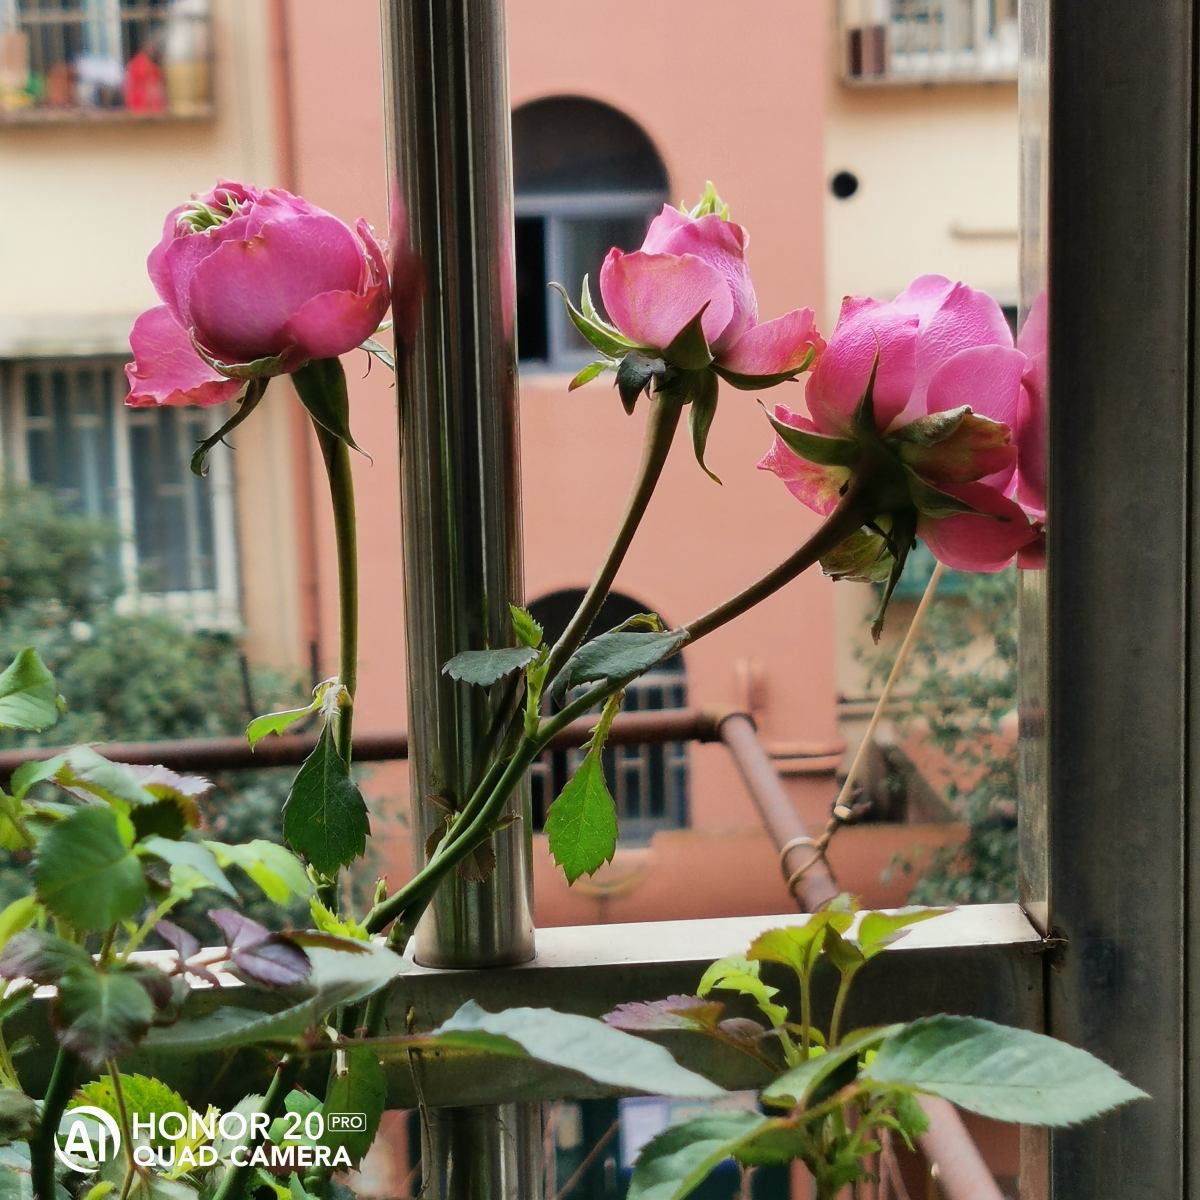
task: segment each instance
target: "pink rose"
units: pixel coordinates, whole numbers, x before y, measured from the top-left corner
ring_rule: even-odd
[[[130,336],[135,360],[127,366],[131,404],[216,404],[235,397],[245,379],[291,372],[309,360],[335,357],[357,346],[377,329],[390,301],[385,254],[364,220],[352,229],[332,215],[281,189],[262,190],[238,183],[221,181],[212,191],[172,211],[166,218],[162,239],[148,257],[149,274],[163,305],[139,317]]]
[[[779,476],[797,498],[820,513],[830,513],[855,470],[874,470],[879,480],[880,524],[898,532],[891,546],[881,539],[875,551],[892,555],[900,569],[914,532],[945,565],[964,570],[995,571],[1005,566],[1037,537],[1021,507],[1009,497],[1018,455],[1011,434],[1019,414],[1029,359],[1016,348],[999,304],[984,293],[938,276],[919,277],[891,303],[856,297],[846,298],[837,327],[806,385],[807,417],[779,405],[775,411],[776,441],[758,466]]]
[[[812,309],[802,308],[759,324],[757,300],[744,256],[749,239],[745,229],[714,211],[694,218],[666,205],[650,225],[640,250],[628,254],[614,247],[609,251],[600,272],[600,290],[609,318],[622,335],[639,347],[664,352],[702,311],[701,325],[715,371],[730,381],[760,386],[803,370],[825,344],[815,329]]]

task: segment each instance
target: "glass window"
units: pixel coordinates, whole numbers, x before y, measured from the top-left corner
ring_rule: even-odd
[[[524,105],[513,114],[513,152],[516,204],[517,331],[521,364],[559,370],[575,369],[589,358],[590,348],[566,317],[558,300],[548,289],[549,282],[560,282],[575,299],[587,274],[598,307],[601,303],[596,275],[610,246],[636,250],[649,222],[667,197],[667,179],[664,165],[646,134],[629,117],[606,105],[579,97],[556,97]]]
[[[85,360],[77,362],[26,362],[15,365],[3,413],[8,464],[21,479],[53,489],[76,510],[114,521],[126,536],[115,562],[128,604],[139,598],[160,598],[202,623],[224,624],[236,619],[237,605],[232,496],[228,465],[218,454],[210,459],[210,475],[202,479],[190,473],[189,460],[196,444],[218,427],[219,415],[209,408],[127,408],[125,378],[119,360]]]
[[[656,829],[685,827],[687,823],[687,747],[683,742],[611,745],[601,754],[606,780],[616,803],[621,839],[626,844],[647,841]],[[687,687],[683,658],[678,654],[636,680],[625,690],[624,712],[646,712],[687,707]],[[542,829],[548,808],[583,760],[582,750],[550,750],[531,770],[533,828]],[[560,635],[583,596],[583,591],[569,590],[554,593],[531,603],[530,610],[544,628],[547,640],[553,642]],[[610,594],[593,625],[593,633],[612,628],[633,616],[651,610],[626,595]]]

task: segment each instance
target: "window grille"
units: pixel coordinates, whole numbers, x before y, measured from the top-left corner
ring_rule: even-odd
[[[164,607],[200,624],[222,626],[237,622],[238,606],[232,482],[226,457],[213,455],[207,478],[197,478],[187,466],[195,444],[215,430],[220,418],[211,408],[126,408],[124,400],[127,390],[120,360],[75,361],[27,361],[14,365],[3,409],[7,464],[19,479],[53,489],[72,509],[113,521],[124,536],[113,564],[122,589],[122,605]]]
[[[523,366],[572,371],[595,354],[572,326],[558,298],[547,289],[550,282],[560,282],[576,302],[584,274],[589,276],[593,296],[600,307],[598,273],[608,247],[636,250],[650,221],[668,196],[666,172],[648,136],[630,118],[606,105],[580,98],[557,97],[524,105],[513,114],[513,150],[516,202],[516,245],[518,353]]]
[[[143,118],[201,116],[210,112],[212,99],[209,0],[0,0],[0,124],[62,119],[132,117]]]

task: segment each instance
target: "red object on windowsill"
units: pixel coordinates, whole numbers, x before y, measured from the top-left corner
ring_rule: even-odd
[[[143,50],[133,56],[126,67],[124,87],[125,105],[128,110],[138,112],[157,112],[166,110],[166,90],[162,71],[150,54]]]

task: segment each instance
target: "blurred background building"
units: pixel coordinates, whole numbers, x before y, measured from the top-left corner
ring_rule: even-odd
[[[0,430],[5,478],[50,488],[69,510],[105,519],[120,532],[110,553],[115,611],[163,615],[238,654],[246,709],[269,703],[247,680],[263,667],[297,680],[268,699],[285,702],[331,667],[336,649],[335,563],[315,447],[283,381],[198,481],[185,470],[193,443],[220,420],[212,411],[124,409],[123,365],[133,316],[155,302],[143,265],[168,210],[221,177],[287,187],[340,215],[387,227],[377,4],[278,0],[0,0]],[[696,198],[710,177],[752,236],[749,260],[764,317],[809,304],[828,333],[846,292],[891,296],[924,271],[962,278],[1015,305],[1017,208],[1016,0],[773,0],[740,8],[732,37],[727,6],[690,0],[611,0],[606,4],[508,2],[528,603],[551,630],[563,623],[607,544],[638,456],[642,413],[629,419],[602,381],[567,395],[566,382],[586,357],[547,282],[575,292],[612,244],[634,249],[661,204]],[[629,708],[711,707],[749,710],[800,812],[822,822],[877,683],[862,661],[871,590],[810,575],[632,688]],[[622,815],[622,845],[613,864],[568,890],[539,843],[535,852],[539,925],[788,911],[775,850],[720,747],[670,745],[617,748],[607,766]],[[724,486],[710,482],[684,451],[676,455],[617,585],[610,616],[653,609],[675,623],[706,609],[788,555],[815,523],[773,478],[753,469],[771,439],[753,394],[723,391],[708,457]],[[387,373],[349,355],[354,433],[374,459],[356,458],[364,598],[359,730],[393,731],[406,725],[394,399]],[[964,835],[960,824],[927,821],[931,807],[892,805],[880,787],[875,818],[838,834],[831,856],[840,883],[872,904],[903,902],[913,878],[888,866],[898,854],[916,864]],[[372,770],[367,784],[386,843],[381,867],[397,877],[409,868],[402,766]],[[561,753],[534,774],[535,822],[571,768]],[[923,582],[915,571],[890,621],[901,627]],[[89,737],[128,736],[100,718]],[[71,616],[48,608],[42,625]]]

